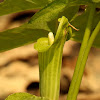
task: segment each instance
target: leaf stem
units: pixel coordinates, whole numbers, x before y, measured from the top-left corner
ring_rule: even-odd
[[[100,21],[99,21],[91,36],[88,42],[87,48],[88,47],[86,50],[87,54],[88,53],[96,37],[100,30]]]
[[[67,98],[67,100],[76,100],[78,93],[81,81],[84,70],[84,68],[82,68],[82,64],[85,53],[85,51],[88,47],[87,46],[91,31],[93,19],[93,17],[95,10],[95,5],[93,4],[92,3],[89,16],[87,25],[84,36],[80,50],[78,58],[75,69],[72,80],[69,90]],[[86,63],[87,58],[86,58],[84,63]],[[81,73],[81,77],[80,75]]]
[[[88,42],[86,49],[84,53],[84,56],[81,63],[81,68],[79,72],[79,76],[76,78],[78,78],[76,84],[79,84],[80,85],[83,74],[85,67],[86,62],[88,57],[89,52],[94,41],[96,37],[100,30],[100,20],[96,27],[91,36]],[[72,100],[76,100],[74,99],[76,96],[77,95],[73,95]],[[79,93],[78,92],[78,90],[76,88],[79,88],[77,87],[75,88],[75,92]]]

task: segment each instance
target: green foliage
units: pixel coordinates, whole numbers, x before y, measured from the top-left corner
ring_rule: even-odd
[[[64,16],[68,18],[68,20],[70,20],[75,16],[78,11],[78,9],[79,5],[83,4],[87,4],[89,5],[94,2],[91,0],[83,0],[85,1],[77,0],[56,0],[52,2],[52,0],[40,0],[42,1],[36,0],[17,0],[17,1],[15,4],[13,0],[5,0],[4,2],[0,4],[0,15],[2,15],[6,14],[20,11],[30,9],[35,9],[40,8],[46,5],[48,5],[34,15],[29,22],[25,24],[20,27],[13,29],[2,32],[0,32],[0,51],[4,51],[7,50],[20,46],[34,42],[39,38],[43,37],[47,37],[47,33],[50,31],[51,31],[55,34],[56,33],[58,22],[57,24],[57,19],[63,15]],[[81,42],[84,31],[85,27],[84,27],[87,20],[85,16],[84,22],[82,18],[82,17],[86,15],[82,14],[81,16],[78,16],[73,20],[72,24],[81,30],[78,31],[80,32],[75,32],[74,31],[72,40],[79,41]],[[94,43],[95,48],[96,47],[100,47],[100,42],[98,42],[98,41],[100,37],[99,35]],[[100,14],[96,14],[95,17],[94,22],[98,22],[97,21],[98,18],[99,20],[99,16]],[[97,3],[97,6],[100,5],[100,3]],[[87,13],[86,17],[88,15]],[[96,25],[98,23],[94,24]],[[51,2],[53,3],[50,3]],[[51,4],[48,4],[49,3]],[[5,9],[6,8],[8,9]]]
[[[20,46],[34,42],[39,38],[43,37],[47,37],[47,35],[49,31],[53,31],[55,33],[56,28],[54,27],[57,21],[57,18],[62,15],[60,14],[63,13],[67,11],[66,17],[70,19],[74,16],[78,9],[78,7],[74,6],[70,7],[66,7],[66,4],[62,2],[57,2],[57,1],[55,2],[51,4],[50,4],[39,12],[34,15],[28,23],[26,23],[20,27],[13,29],[2,32],[0,32],[0,51],[4,51],[7,50]],[[72,10],[70,14],[70,12],[71,8]]]
[[[35,9],[43,8],[43,7],[49,3],[49,0],[16,0],[18,1],[12,0],[5,0],[4,2],[0,3],[0,16],[7,14],[18,12],[26,10]]]
[[[10,95],[4,100],[50,100],[44,97],[39,97],[26,93],[16,93],[11,95]]]
[[[90,9],[90,7],[86,9],[83,14],[80,15],[75,18],[71,23],[73,25],[79,29],[79,31],[77,31],[77,32],[73,30],[73,34],[71,40],[77,41],[78,42],[82,42],[82,41],[84,34],[87,23],[88,16]],[[98,12],[96,11],[94,15],[94,17],[92,27],[92,33],[97,24],[100,20],[100,11]],[[100,39],[100,34],[98,34],[93,44],[94,47],[96,47],[100,48],[100,41],[99,43]]]
[[[41,29],[36,30],[38,29],[24,28],[17,28],[19,29],[15,28],[15,29],[9,30],[8,29],[5,33],[5,31],[0,33],[0,48],[1,46],[0,51],[3,51],[7,50],[23,45],[31,43],[38,41],[36,40],[39,39],[41,37],[45,37],[43,36],[47,37],[47,33],[49,32]]]

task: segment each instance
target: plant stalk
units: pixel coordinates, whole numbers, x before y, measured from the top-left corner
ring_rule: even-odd
[[[87,57],[84,57],[89,55],[84,52],[86,51],[88,47],[87,48],[89,37],[90,39],[90,35],[92,26],[93,18],[95,11],[95,5],[93,5],[95,4],[91,5],[91,8],[89,16],[87,25],[84,36],[80,50],[78,58],[75,69],[72,80],[69,90],[67,98],[67,100],[76,100],[78,93],[79,89],[83,74],[85,66],[87,59]],[[82,64],[83,62],[84,64],[85,65]]]

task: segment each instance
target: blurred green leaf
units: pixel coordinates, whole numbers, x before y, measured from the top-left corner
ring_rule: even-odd
[[[90,8],[86,8],[88,9],[82,14],[76,17],[71,23],[73,25],[79,29],[78,33],[77,31],[73,30],[73,34],[71,40],[77,41],[78,42],[82,42],[82,41],[84,34],[87,23],[89,11]],[[100,11],[98,12],[96,11],[94,15],[94,20],[92,26],[92,31],[93,31],[97,24],[100,20]],[[98,34],[93,44],[94,47],[96,47],[100,48],[100,34]]]
[[[16,94],[12,94],[8,96],[5,100],[50,100],[48,99],[43,97],[39,97],[26,93],[14,93]]]
[[[36,29],[24,28],[26,29],[22,28],[16,28],[14,29],[5,31],[0,33],[0,51],[3,51],[11,49],[16,47],[20,47],[19,46],[31,43],[38,41],[36,40],[42,37],[47,37],[48,31],[47,31],[40,29]]]
[[[42,8],[48,4],[49,3],[53,1],[51,0],[15,0],[17,1],[13,0],[4,0],[4,2],[0,3],[0,16],[7,14],[18,12],[26,10],[34,9],[38,9]]]
[[[2,32],[0,32],[0,51],[4,51],[7,50],[20,46],[31,43],[35,42],[38,39],[42,37],[47,37],[48,32],[50,31],[54,33],[56,33],[57,28],[58,26],[57,22],[58,18],[63,17],[61,16],[65,16],[69,19],[67,20],[71,20],[75,15],[78,11],[78,8],[80,4],[82,4],[86,3],[87,5],[87,2],[90,3],[92,2],[93,3],[91,0],[84,0],[84,3],[76,4],[77,1],[81,1],[79,0],[56,0],[52,2],[53,3],[47,4],[49,5],[45,7],[34,15],[28,23],[26,23],[23,25],[17,28],[9,30]],[[80,20],[75,20],[77,21],[75,25],[73,24],[75,27],[80,28],[80,27],[79,23],[84,20],[81,18]],[[78,34],[76,31],[75,35],[73,38],[76,38],[77,37],[77,39],[72,39],[75,40],[79,41],[79,39],[81,40],[82,38],[78,38],[78,36],[76,34]],[[30,1],[30,2],[35,0],[27,0]],[[81,27],[82,25],[82,30],[84,30],[82,24]],[[87,20],[86,18],[85,22],[85,24]],[[37,0],[35,1],[39,2]],[[3,3],[0,4],[3,5]],[[76,25],[78,24],[79,26]],[[7,2],[6,0],[5,2]],[[83,17],[84,19],[84,16]]]
[[[50,26],[53,26],[51,25],[55,26],[56,24],[56,23],[53,25],[54,24],[50,25],[49,22],[51,22],[56,19],[58,19],[58,17],[61,11],[62,13],[65,7],[66,7],[65,11],[67,11],[69,13],[66,6],[65,2],[63,2],[60,0],[60,2],[57,2],[57,1],[48,5],[48,6],[44,8],[33,16],[29,22],[17,28],[9,30],[2,32],[0,32],[0,51],[4,51],[7,50],[20,46],[34,42],[38,39],[42,37],[47,37],[48,32],[51,31],[52,31]],[[75,13],[72,13],[72,16],[76,13],[76,6],[73,9],[75,8],[75,10],[71,11]]]
[[[53,1],[58,1],[58,2],[61,0],[17,0],[15,4],[15,1],[13,0],[4,0],[4,2],[0,3],[0,16],[7,14],[18,12],[26,10],[35,9],[39,9],[44,7],[45,6],[46,6]],[[71,2],[73,2],[74,5],[81,4],[89,4],[94,2],[94,0],[62,0],[66,2],[66,3]],[[96,0],[96,3],[99,3],[100,0]]]

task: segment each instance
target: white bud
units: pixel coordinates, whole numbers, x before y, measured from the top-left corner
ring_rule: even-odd
[[[48,37],[48,41],[49,45],[52,45],[54,41],[54,36],[52,32],[49,32]]]

